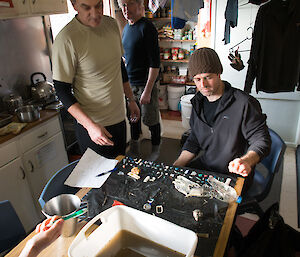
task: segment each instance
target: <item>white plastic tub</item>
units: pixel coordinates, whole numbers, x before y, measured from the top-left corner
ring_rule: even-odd
[[[181,96],[184,94],[185,90],[185,86],[177,85],[168,85],[167,89],[168,93],[168,101],[169,109],[175,111],[179,110],[178,109],[178,105],[180,101]]]
[[[181,253],[189,257],[194,255],[198,239],[196,234],[192,231],[157,217],[126,206],[114,206],[98,215],[85,225],[73,241],[68,251],[68,256],[71,257],[96,256],[103,247],[121,230],[126,230],[147,239]],[[99,219],[103,223],[88,236],[84,233]]]
[[[195,95],[193,94],[189,94],[181,97],[181,110],[182,122],[182,126],[187,129],[191,128],[190,127],[189,122],[192,110],[192,105],[190,101]]]

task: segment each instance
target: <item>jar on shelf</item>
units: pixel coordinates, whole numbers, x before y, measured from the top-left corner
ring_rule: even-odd
[[[145,14],[146,18],[153,18],[153,13],[150,11],[146,11]]]
[[[184,53],[183,49],[180,49],[178,53],[178,58],[179,60],[183,60],[185,56]]]
[[[165,47],[164,52],[163,59],[166,60],[170,59],[170,54],[171,56],[170,52],[170,49],[166,48]]]
[[[165,18],[166,16],[166,8],[161,8],[160,15],[161,18]]]
[[[169,9],[167,10],[168,16],[166,16],[170,18],[171,16],[171,9]]]
[[[193,40],[193,34],[192,30],[189,30],[188,35],[188,40]]]
[[[178,55],[179,49],[178,47],[173,47],[172,50],[172,58],[173,60],[177,60],[178,59]]]

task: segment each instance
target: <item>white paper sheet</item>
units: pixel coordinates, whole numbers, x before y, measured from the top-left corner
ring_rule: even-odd
[[[83,187],[100,188],[110,175],[112,173],[109,173],[99,177],[96,176],[99,174],[114,169],[114,168],[118,162],[118,160],[108,159],[98,154],[89,148],[88,148],[72,172],[66,180],[64,184],[69,186],[76,187]]]

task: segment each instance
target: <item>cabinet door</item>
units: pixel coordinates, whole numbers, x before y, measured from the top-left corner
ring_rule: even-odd
[[[27,233],[28,232],[33,229],[40,220],[38,217],[36,210],[25,174],[22,162],[20,158],[15,159],[15,160],[0,168],[0,200],[9,200],[12,204],[18,215]]]
[[[10,18],[20,16],[27,15],[29,11],[28,0],[12,0],[12,6],[7,6],[5,5],[9,3],[6,1],[2,1],[0,0],[0,20],[1,18],[5,19],[6,18]]]
[[[68,0],[51,0],[51,4],[50,5],[49,0],[28,0],[30,4],[30,7],[32,14],[41,14],[39,15],[51,14],[66,13],[68,12],[67,1]]]
[[[23,160],[26,174],[33,194],[33,198],[39,210],[38,199],[44,187],[48,181],[57,171],[63,167],[68,164],[68,160],[67,155],[65,150],[63,137],[61,132],[60,132],[34,148],[27,152],[23,156]]]

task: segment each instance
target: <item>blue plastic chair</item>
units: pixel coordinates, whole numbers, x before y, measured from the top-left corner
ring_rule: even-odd
[[[256,167],[255,172],[253,183],[247,192],[246,197],[254,199],[258,202],[263,201],[268,195],[271,189],[275,174],[279,171],[280,168],[283,163],[283,157],[286,149],[286,145],[279,135],[271,129],[269,129],[270,136],[272,141],[271,148],[269,155],[264,158],[261,163],[265,168],[267,170],[267,174],[264,174],[263,170],[258,168],[259,166]]]
[[[56,196],[62,194],[76,194],[79,190],[79,188],[71,187],[63,184],[73,170],[79,161],[80,160],[77,160],[69,164],[54,174],[50,180],[48,182],[44,188],[39,198],[39,202],[41,207],[43,208],[43,207],[47,201]]]
[[[1,231],[0,240],[0,256],[2,256],[1,254],[8,251],[9,250],[19,243],[19,242],[25,238],[26,234],[26,233],[22,224],[14,208],[11,203],[7,200],[0,202],[0,227]]]

